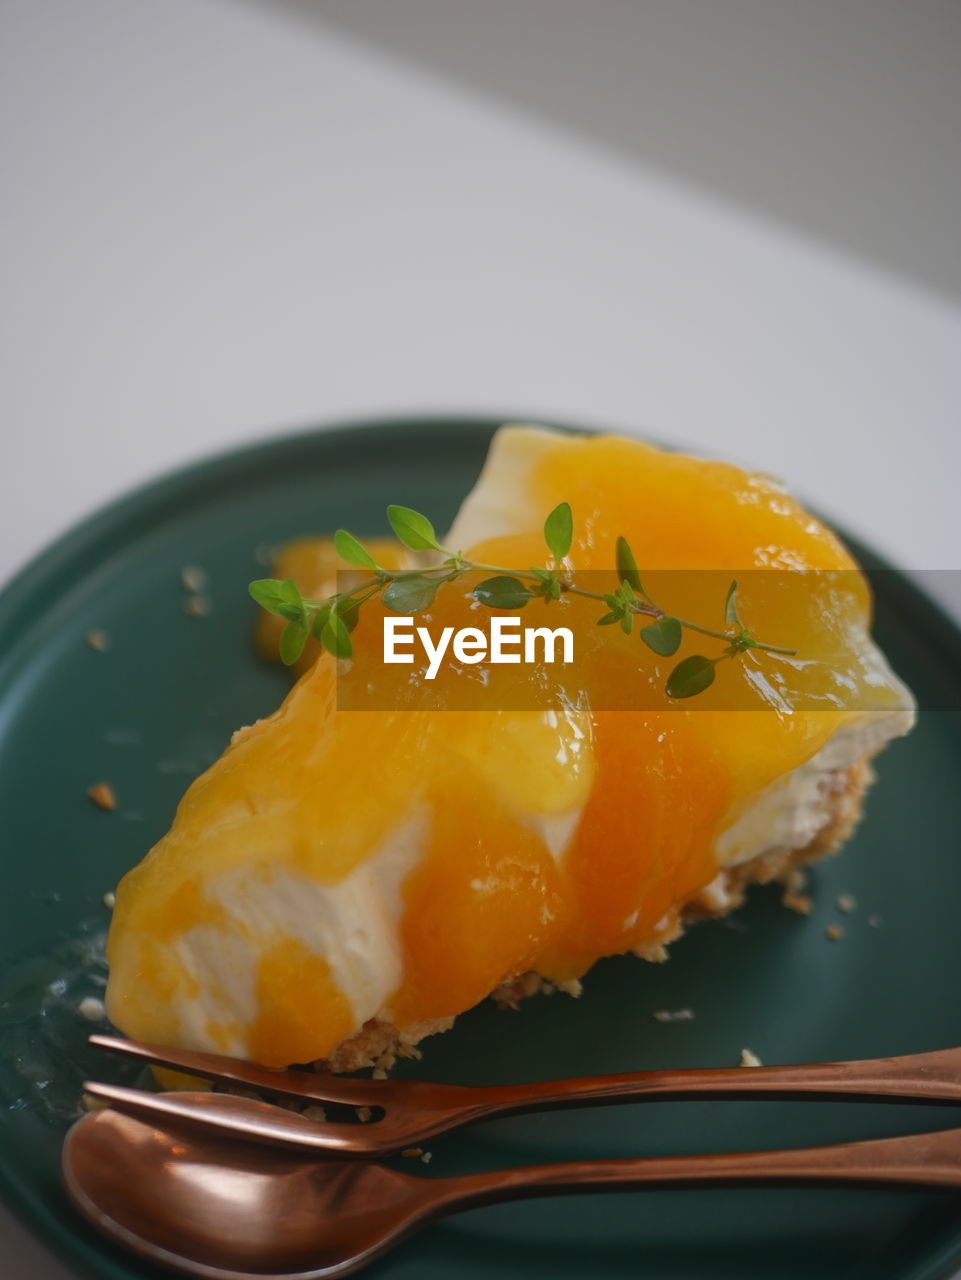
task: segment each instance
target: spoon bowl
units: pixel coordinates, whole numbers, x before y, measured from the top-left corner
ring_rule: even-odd
[[[444,1198],[430,1179],[415,1178],[384,1165],[360,1161],[307,1162],[302,1154],[207,1134],[201,1139],[189,1125],[157,1127],[108,1108],[84,1116],[68,1133],[63,1152],[63,1178],[70,1198],[95,1226],[141,1256],[215,1280],[246,1280],[250,1277],[283,1276],[295,1280],[315,1280],[342,1275],[370,1261],[435,1214]]]

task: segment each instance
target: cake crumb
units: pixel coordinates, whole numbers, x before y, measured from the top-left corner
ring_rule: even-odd
[[[393,1067],[396,1063],[399,1046],[388,1045],[374,1060],[374,1069],[383,1072],[383,1076],[375,1078],[386,1078],[387,1074]]]
[[[556,984],[556,989],[574,998],[579,998],[583,990],[582,982],[578,979],[570,979]]]
[[[430,1163],[432,1159],[432,1152],[428,1151],[424,1151],[420,1156],[420,1160],[422,1164],[426,1165]]]
[[[639,947],[634,950],[634,954],[638,957],[651,963],[663,963],[667,961],[668,957],[668,952],[666,947],[660,943],[654,945]]]
[[[100,628],[93,628],[86,633],[85,640],[88,646],[93,650],[97,652],[104,652],[108,650],[110,646],[110,638],[107,632]]]
[[[210,602],[206,597],[199,595],[192,595],[187,598],[184,603],[184,611],[189,617],[196,618],[201,618],[207,616],[210,612]]]
[[[371,1079],[378,1080],[387,1080],[387,1072],[384,1068],[375,1066],[372,1070],[371,1075]]]
[[[186,591],[195,595],[202,594],[208,582],[208,575],[202,567],[195,565],[189,564],[183,566],[180,573],[181,583]]]
[[[103,902],[105,907],[109,910],[113,910],[116,902],[116,897],[114,891],[108,891],[103,896]]]
[[[409,1158],[418,1158],[424,1155],[422,1147],[410,1147],[402,1150],[401,1153],[402,1157]]]
[[[101,809],[111,811],[116,809],[118,803],[116,795],[110,784],[106,782],[100,782],[90,787],[87,793],[88,797]]]
[[[748,1048],[742,1048],[738,1065],[744,1068],[755,1068],[763,1065],[762,1060]]]
[[[105,1020],[105,1008],[102,1000],[98,998],[88,996],[81,1000],[77,1008],[81,1016],[90,1021],[101,1021]]]
[[[360,1123],[368,1123],[371,1119],[372,1113],[372,1109],[367,1106],[361,1106],[356,1108],[357,1117]]]
[[[800,915],[809,916],[813,909],[813,902],[810,896],[791,890],[786,890],[782,896],[781,902],[784,907]]]
[[[693,1011],[689,1008],[683,1008],[675,1010],[663,1010],[655,1011],[652,1016],[658,1022],[664,1023],[693,1020],[695,1015]]]
[[[868,926],[872,928],[880,928],[884,922],[880,915],[871,915],[867,921]]]
[[[843,928],[837,924],[832,924],[826,927],[825,932],[826,937],[832,941],[840,941],[845,936]]]
[[[841,912],[849,915],[857,910],[857,900],[851,893],[841,893],[836,900],[837,909]]]
[[[304,1108],[300,1114],[305,1118],[320,1123],[326,1122],[327,1118],[325,1108],[319,1105],[313,1104]]]

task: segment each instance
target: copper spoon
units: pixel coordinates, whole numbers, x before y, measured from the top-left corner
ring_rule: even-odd
[[[264,1102],[209,1092],[155,1094],[102,1083],[86,1083],[85,1090],[116,1108],[160,1125],[182,1119],[264,1142],[312,1149],[338,1155],[374,1157],[391,1154],[477,1120],[552,1108],[634,1100],[726,1097],[796,1099],[813,1097],[926,1102],[961,1102],[961,1048],[861,1061],[750,1068],[705,1068],[651,1071],[499,1086],[474,1087],[405,1080],[366,1080],[299,1070],[273,1070],[231,1058],[94,1035],[90,1043],[128,1056],[299,1102],[338,1103],[379,1109],[384,1115],[368,1124],[317,1123]]]
[[[381,1164],[363,1161],[310,1162],[294,1153],[257,1146],[185,1126],[158,1127],[108,1109],[83,1116],[68,1133],[63,1152],[63,1180],[71,1199],[95,1226],[141,1256],[208,1280],[247,1280],[268,1275],[276,1280],[320,1280],[350,1274],[428,1222],[463,1209],[514,1198],[631,1188],[744,1183],[816,1183],[895,1184],[961,1189],[961,1129],[807,1149],[712,1155],[578,1161],[443,1178],[415,1177]]]

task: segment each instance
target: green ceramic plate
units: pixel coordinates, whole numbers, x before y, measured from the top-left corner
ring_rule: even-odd
[[[0,1022],[0,1187],[22,1217],[85,1275],[123,1279],[154,1273],[99,1238],[74,1213],[58,1187],[58,1150],[85,1072],[118,1079],[118,1065],[90,1053],[77,1003],[103,986],[96,950],[108,917],[101,897],[165,830],[186,783],[219,753],[234,728],[274,709],[287,684],[284,672],[256,660],[248,640],[253,611],[244,586],[261,573],[256,548],[343,524],[361,532],[381,529],[384,504],[397,500],[428,511],[442,527],[478,473],[495,422],[459,419],[378,423],[281,439],[205,462],[141,490],[83,524],[40,557],[0,599],[0,829],[3,833]],[[758,890],[736,918],[692,929],[663,967],[619,957],[596,967],[581,999],[537,997],[518,1013],[481,1007],[431,1043],[416,1071],[440,1079],[477,1083],[682,1065],[733,1065],[746,1045],[769,1063],[893,1054],[961,1044],[958,812],[961,723],[952,711],[925,711],[915,732],[883,755],[866,820],[842,857],[816,870],[816,912],[807,920],[783,909],[775,891]],[[942,1278],[961,1262],[961,1202],[948,1194],[891,1190],[668,1190],[524,1203],[480,1209],[429,1229],[369,1271],[372,1280],[599,1277],[637,1280]],[[733,1150],[829,1142],[948,1127],[961,1119],[952,1109],[878,1105],[683,1102],[505,1119],[434,1144],[428,1175],[575,1157]],[[940,705],[961,706],[961,636],[907,581],[890,572],[880,579],[877,632],[895,666],[917,690],[940,689]],[[201,620],[184,613],[180,569],[189,562],[208,571],[213,612]],[[824,937],[842,890],[859,901],[839,944]],[[86,799],[87,788],[102,779],[114,785],[120,808],[102,813]],[[654,1010],[693,1008],[694,1021],[659,1024]],[[94,652],[83,639],[92,627],[110,633],[109,652]]]

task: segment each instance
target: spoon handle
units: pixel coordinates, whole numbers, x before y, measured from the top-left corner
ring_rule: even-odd
[[[910,1185],[961,1190],[961,1128],[924,1134],[819,1147],[742,1153],[588,1161],[526,1167],[446,1179],[444,1210],[525,1197],[647,1187],[691,1186],[718,1183],[787,1183],[800,1182]]]
[[[900,1099],[934,1103],[961,1102],[961,1047],[925,1053],[855,1061],[760,1067],[704,1068],[652,1071],[484,1088],[485,1115],[643,1098],[679,1099],[694,1096],[707,1100],[725,1097],[799,1099],[808,1097],[849,1098],[873,1101]]]

